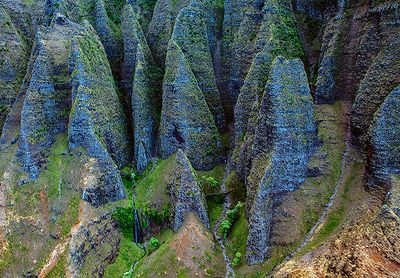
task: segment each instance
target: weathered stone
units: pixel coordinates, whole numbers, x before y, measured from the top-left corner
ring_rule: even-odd
[[[24,76],[28,59],[27,51],[27,47],[23,37],[19,34],[18,30],[14,25],[8,13],[0,6],[0,130],[2,129],[5,119],[13,104],[16,98]]]
[[[154,93],[156,92],[154,88],[154,80],[150,80],[152,78],[149,67],[153,64],[148,64],[145,53],[142,46],[138,44],[136,60],[136,64],[133,83],[132,96],[132,111],[134,134],[134,159],[137,170],[142,171],[146,168],[153,157],[155,157],[156,136],[157,120],[157,112],[155,103],[158,98]]]
[[[110,25],[110,20],[108,17],[105,5],[103,0],[95,0],[94,18],[95,18],[94,26],[99,37],[103,45],[112,68],[115,71],[121,58],[121,45],[119,44],[114,31]]]
[[[169,187],[171,203],[173,206],[173,213],[171,217],[172,228],[176,231],[181,227],[184,222],[186,217],[189,213],[193,213],[197,215],[206,228],[210,228],[205,199],[201,189],[196,180],[196,176],[192,167],[187,157],[181,149],[178,149],[176,156],[176,167],[173,176],[168,187]]]
[[[391,178],[391,174],[400,174],[400,85],[388,95],[383,103],[376,113],[370,129],[370,139],[372,150],[372,155],[370,163],[370,170],[372,175],[375,179],[369,182],[371,186],[381,183],[389,183]]]
[[[279,55],[288,58],[301,58],[303,53],[293,17],[290,12],[285,3],[278,3],[275,1],[268,1],[263,7],[264,16],[255,45],[255,48],[260,50],[255,56],[240,92],[234,111],[235,119],[235,153],[243,153],[247,147],[242,146],[245,136],[247,141],[246,145],[253,144],[248,142],[252,135],[246,135],[247,127],[251,109],[256,99],[261,100],[265,86],[269,76],[271,63]],[[248,171],[242,172],[241,169],[246,170],[249,162],[241,156],[240,158],[233,156],[237,169],[237,174],[241,177],[247,177]]]
[[[171,37],[175,22],[176,17],[181,9],[187,6],[190,2],[190,0],[180,0],[176,1],[170,0],[158,0],[156,5],[154,9],[153,17],[149,25],[149,28],[147,36],[149,45],[152,50],[155,59],[158,64],[163,65],[165,64],[166,55],[167,53],[168,43]]]
[[[184,54],[186,59],[190,65],[191,69],[206,100],[209,108],[213,115],[217,127],[221,130],[227,129],[225,121],[224,112],[218,89],[216,83],[211,52],[211,46],[209,45],[208,34],[205,19],[207,21],[206,14],[197,0],[192,0],[190,5],[180,11],[176,19],[176,21],[172,36],[172,40],[174,40],[180,48]]]
[[[156,103],[160,98],[157,93],[158,80],[153,80],[156,78],[153,72],[156,68],[151,52],[147,44],[145,36],[137,19],[138,14],[130,4],[126,4],[124,8],[123,21],[122,26],[123,30],[124,48],[124,60],[122,70],[124,86],[131,98],[132,114],[134,138],[134,160],[137,170],[141,172],[145,169],[150,161],[155,155],[155,148],[157,121],[157,108],[160,106]]]
[[[400,39],[397,37],[388,38],[387,44],[375,58],[373,63],[370,67],[359,87],[357,95],[352,108],[351,117],[351,129],[356,145],[364,149],[366,148],[368,140],[368,130],[375,113],[386,97],[396,85],[400,84],[400,62],[398,57],[400,57]]]
[[[67,23],[62,25],[57,24],[50,28],[45,28],[39,31],[37,38],[38,42],[37,56],[33,66],[32,75],[24,100],[21,116],[20,137],[18,155],[22,163],[23,169],[29,174],[30,178],[35,179],[38,177],[41,165],[46,161],[46,152],[55,141],[56,135],[66,131],[67,127],[68,119],[67,115],[70,107],[70,94],[69,96],[70,81],[68,69],[68,57],[69,55],[68,46],[72,33],[79,30],[79,26],[72,23]]]
[[[71,277],[94,276],[103,276],[105,267],[113,261],[118,254],[118,248],[121,236],[116,223],[111,218],[111,214],[107,213],[93,220],[80,224],[79,229],[72,234],[67,255],[68,264],[67,269],[68,273]]]
[[[261,1],[253,0],[249,1],[243,0],[238,1],[226,1],[223,26],[223,48],[222,55],[225,81],[227,90],[229,91],[232,100],[232,104],[235,105],[241,87],[242,87],[244,79],[249,68],[253,57],[255,55],[254,46],[259,28],[263,17],[262,10],[265,1]]]
[[[72,45],[71,60],[72,84],[72,108],[68,130],[69,142],[69,148],[76,154],[88,155],[88,163],[92,173],[85,178],[86,182],[83,194],[83,199],[96,206],[124,198],[124,189],[118,168],[127,164],[130,156],[127,128],[123,110],[115,90],[113,77],[102,45],[90,26],[86,24],[87,32],[81,36],[76,36]]]
[[[150,63],[153,63],[153,58],[149,48],[147,45],[146,39],[142,29],[137,19],[138,15],[130,4],[126,4],[124,8],[122,24],[122,32],[124,44],[124,56],[122,68],[122,73],[123,85],[129,94],[131,94],[132,88],[132,82],[136,66],[137,49],[140,44],[141,47],[146,60]]]
[[[211,113],[195,77],[182,51],[175,41],[171,40],[169,46],[166,65],[166,72],[163,85],[163,104],[161,117],[160,136],[161,145],[160,150],[162,157],[166,158],[174,153],[180,148],[184,150],[195,169],[210,170],[222,160],[222,146],[218,132]]]
[[[281,196],[297,189],[306,178],[308,160],[312,153],[316,137],[316,130],[313,104],[304,67],[300,60],[286,60],[281,57],[277,57],[272,64],[270,78],[267,83],[259,114],[253,149],[253,156],[258,160],[253,160],[253,167],[257,168],[258,172],[262,171],[262,179],[257,183],[249,184],[249,192],[254,192],[254,196],[248,194],[248,201],[251,206],[249,224],[249,235],[247,245],[247,259],[250,264],[261,262],[268,257],[268,251],[271,245],[270,235],[279,223],[274,223],[274,207],[279,201]],[[265,162],[260,165],[260,161]]]

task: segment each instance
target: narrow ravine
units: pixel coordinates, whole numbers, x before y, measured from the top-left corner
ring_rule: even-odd
[[[349,160],[350,156],[349,155],[351,147],[351,134],[349,126],[349,121],[348,116],[349,106],[346,102],[344,111],[346,116],[346,130],[344,138],[345,148],[342,156],[341,167],[341,173],[339,179],[336,184],[334,191],[330,197],[328,202],[322,214],[318,220],[312,228],[308,233],[306,237],[302,242],[299,247],[294,250],[285,258],[283,262],[286,262],[292,258],[300,251],[311,241],[314,236],[324,225],[330,212],[339,191],[343,187],[345,183],[345,179],[350,170],[348,166],[349,166]]]
[[[219,227],[221,223],[225,218],[226,214],[229,209],[231,204],[230,200],[230,196],[231,195],[227,194],[224,199],[224,206],[220,216],[216,222],[212,230],[215,239],[218,243],[221,249],[226,265],[226,278],[230,278],[235,277],[235,274],[230,259],[226,253],[226,251],[224,243],[224,239],[218,233]],[[229,158],[226,169],[225,175],[223,181],[221,185],[221,192],[226,192],[226,187],[225,183],[229,174],[231,170],[231,159],[229,155]]]

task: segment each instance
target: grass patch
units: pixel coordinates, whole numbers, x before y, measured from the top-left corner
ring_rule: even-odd
[[[240,252],[242,254],[246,254],[246,249],[248,230],[248,224],[247,220],[245,216],[244,210],[243,208],[240,212],[239,216],[232,228],[232,229],[226,241],[225,245],[228,256],[232,259],[235,257],[236,252]]]
[[[209,218],[211,227],[213,227],[221,215],[221,214],[223,210],[223,205],[224,204],[211,201],[207,201],[208,211]]]
[[[108,278],[114,278],[123,276],[125,272],[129,272],[133,263],[141,258],[144,254],[144,250],[142,249],[136,244],[132,242],[132,235],[124,234],[120,242],[118,255],[115,261],[111,264],[107,266],[104,273],[104,277]]]

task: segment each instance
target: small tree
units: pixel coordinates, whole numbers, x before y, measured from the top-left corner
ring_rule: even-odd
[[[221,222],[220,226],[220,230],[222,234],[224,237],[225,238],[226,238],[230,229],[232,225],[232,222],[229,220],[225,220]]]
[[[240,252],[236,252],[235,257],[232,261],[232,265],[236,267],[236,266],[240,265],[241,261],[242,254]]]
[[[159,240],[157,238],[153,237],[151,238],[150,238],[149,242],[149,246],[150,246],[152,250],[156,250],[159,247],[160,243],[159,245]]]

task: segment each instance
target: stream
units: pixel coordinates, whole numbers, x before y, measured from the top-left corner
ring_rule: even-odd
[[[230,259],[226,253],[226,251],[224,243],[224,239],[220,236],[218,234],[219,227],[221,223],[225,218],[226,214],[229,209],[231,204],[230,200],[230,196],[231,195],[227,194],[224,199],[224,206],[220,216],[216,222],[212,230],[215,239],[218,243],[221,249],[226,265],[226,278],[230,278],[235,277],[235,274],[231,264],[231,260]],[[229,157],[229,160],[227,164],[225,175],[223,181],[221,185],[221,192],[226,192],[226,189],[225,182],[231,170],[231,160]]]

